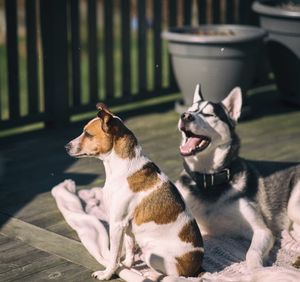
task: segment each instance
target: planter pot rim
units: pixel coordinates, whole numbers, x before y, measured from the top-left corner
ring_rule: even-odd
[[[227,25],[225,24],[217,25],[211,24],[213,25],[202,25],[199,27],[184,26],[182,27],[171,27],[169,31],[162,32],[162,37],[172,42],[176,42],[196,44],[225,44],[242,43],[261,39],[267,35],[267,32],[263,29],[258,27],[242,25]],[[229,30],[237,34],[231,35],[204,35],[190,34],[187,32],[208,31],[224,31]]]
[[[263,0],[259,0],[261,1],[255,1],[252,6],[252,8],[256,13],[264,15],[273,17],[290,18],[300,19],[300,12],[298,11],[292,11],[281,8],[277,6],[268,5],[268,3],[272,3],[274,1]]]

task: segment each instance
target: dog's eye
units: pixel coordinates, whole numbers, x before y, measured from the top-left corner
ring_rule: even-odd
[[[94,136],[92,135],[86,131],[84,131],[84,133],[85,137],[90,138],[92,138]]]
[[[205,117],[215,117],[215,115],[213,114],[205,113],[201,112],[200,114]]]

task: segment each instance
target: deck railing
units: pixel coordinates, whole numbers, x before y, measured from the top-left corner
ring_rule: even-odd
[[[70,116],[94,109],[95,103],[100,100],[110,105],[117,105],[173,93],[177,88],[169,60],[166,43],[161,40],[161,31],[171,26],[211,23],[231,23],[252,24],[256,21],[250,8],[252,1],[244,0],[0,0],[0,128],[4,129],[36,122],[42,122],[47,126],[63,125],[69,122]]]

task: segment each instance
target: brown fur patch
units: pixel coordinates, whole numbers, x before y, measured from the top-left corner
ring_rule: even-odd
[[[103,117],[103,122],[102,127],[104,131],[114,137],[114,149],[117,155],[123,159],[127,158],[131,159],[135,157],[135,147],[137,144],[137,140],[133,133],[126,127],[122,121],[115,117],[114,117],[110,114],[105,113]]]
[[[83,151],[90,155],[95,155],[104,154],[108,152],[112,149],[113,145],[113,137],[105,133],[102,128],[102,122],[98,117],[90,122],[84,127],[84,131],[87,132],[82,138],[80,146]]]
[[[178,273],[179,276],[192,277],[197,277],[202,271],[202,266],[203,252],[199,250],[195,250],[187,253],[179,257],[176,257],[176,262],[177,260],[176,266]]]
[[[195,247],[202,247],[203,245],[202,237],[195,219],[185,224],[187,225],[184,225],[179,234],[179,238],[183,241],[189,243],[193,243],[191,244]]]
[[[298,256],[294,263],[293,262],[292,266],[298,269],[300,269],[300,256]]]
[[[130,189],[134,192],[138,192],[147,190],[153,187],[158,181],[159,180],[158,175],[160,172],[159,168],[153,163],[152,162],[148,162],[139,170],[128,177],[127,179]]]
[[[185,210],[185,204],[182,199],[176,187],[170,182],[166,182],[156,189],[141,201],[141,202],[136,208],[134,214],[134,222],[138,225],[149,222],[153,221],[157,224],[167,224],[176,221],[179,214]]]
[[[137,144],[137,140],[133,133],[122,124],[122,128],[117,132],[115,140],[114,149],[118,156],[124,159],[127,158],[131,159],[135,157],[135,147]]]

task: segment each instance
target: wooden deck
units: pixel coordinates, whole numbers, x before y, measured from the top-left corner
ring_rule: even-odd
[[[72,159],[64,152],[64,144],[81,132],[81,125],[76,124],[64,130],[37,132],[11,138],[0,140],[0,156],[5,159],[5,171],[1,182],[0,229],[0,281],[95,281],[90,277],[91,271],[100,269],[98,263],[91,257],[80,243],[76,234],[66,223],[57,209],[54,201],[49,192],[52,187],[66,178],[73,178],[80,188],[101,185],[104,179],[103,165],[94,159]],[[250,119],[240,122],[238,129],[242,142],[241,156],[253,159],[273,161],[288,161],[295,162],[300,161],[300,108],[287,106],[279,100],[276,91],[263,91],[250,97],[249,102],[252,108],[253,114]],[[148,156],[154,161],[175,181],[181,170],[182,162],[177,149],[180,138],[177,128],[178,114],[170,110],[162,113],[153,113],[134,117],[127,120],[128,127],[134,131]]]

